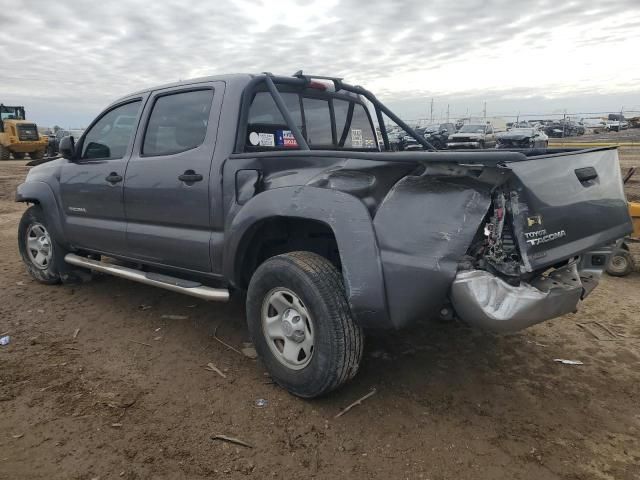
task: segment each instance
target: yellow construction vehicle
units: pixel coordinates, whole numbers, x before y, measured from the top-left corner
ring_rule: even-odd
[[[619,246],[614,252],[610,259],[606,269],[607,273],[613,276],[625,276],[635,271],[638,264],[637,260],[640,243],[640,202],[632,200],[628,202],[629,212],[633,225],[633,232],[621,242]],[[623,179],[623,183],[627,183],[636,172],[636,167],[631,167]]]
[[[33,159],[39,159],[43,157],[47,147],[48,141],[48,137],[43,135],[39,135],[36,124],[32,122],[26,121],[25,110],[23,106],[7,106],[0,104],[0,160],[8,160],[12,154],[15,159],[23,159],[27,153]]]

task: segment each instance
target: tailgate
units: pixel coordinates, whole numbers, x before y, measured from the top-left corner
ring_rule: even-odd
[[[610,243],[629,234],[632,228],[622,184],[617,149],[606,148],[535,157],[524,161],[507,163],[506,167],[514,173],[508,183],[511,197],[511,207],[515,237],[526,269],[532,271],[549,266],[599,246]]]

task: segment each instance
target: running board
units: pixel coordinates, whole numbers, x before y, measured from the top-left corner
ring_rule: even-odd
[[[217,289],[199,284],[201,283],[181,279],[165,275],[144,272],[134,269],[95,260],[69,253],[65,257],[65,262],[74,265],[149,285],[192,296],[205,300],[225,302],[229,300],[229,291],[226,289]]]

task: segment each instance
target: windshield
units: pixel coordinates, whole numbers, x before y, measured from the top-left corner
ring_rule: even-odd
[[[24,120],[24,109],[21,107],[14,107],[0,106],[0,118],[3,120],[7,119],[11,119]]]
[[[484,133],[485,131],[485,125],[464,125],[459,131],[459,133]]]
[[[441,129],[439,125],[435,124],[437,125],[431,125],[426,127],[424,131],[426,132],[424,133],[430,133],[437,132]]]

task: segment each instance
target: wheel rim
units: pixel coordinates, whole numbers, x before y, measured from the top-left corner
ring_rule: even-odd
[[[282,365],[294,370],[299,370],[307,366],[313,357],[314,345],[314,328],[312,319],[305,305],[295,293],[286,288],[278,287],[270,291],[265,297],[262,307],[262,324],[264,337],[273,355]]]
[[[29,226],[26,233],[26,245],[29,258],[33,265],[42,270],[46,269],[49,267],[53,253],[53,249],[49,233],[43,225],[38,223],[34,223]]]

